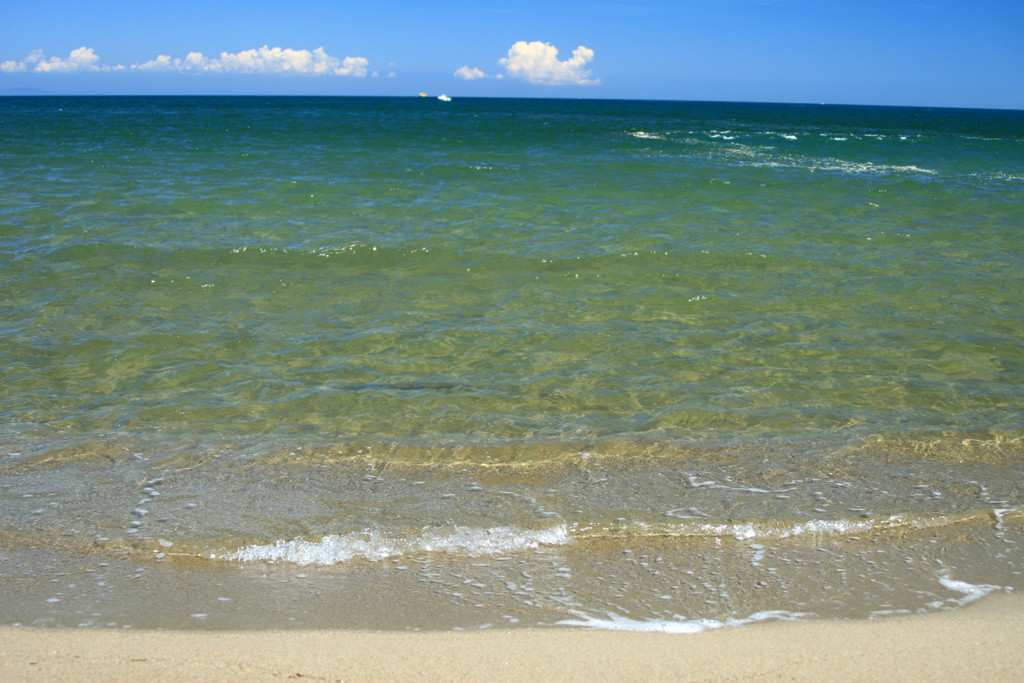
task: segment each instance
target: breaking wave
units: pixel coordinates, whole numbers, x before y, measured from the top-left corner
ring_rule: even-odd
[[[222,559],[245,562],[288,562],[300,565],[332,565],[358,558],[375,561],[416,553],[439,552],[467,556],[485,556],[517,552],[545,546],[564,545],[572,541],[564,524],[549,529],[529,530],[512,527],[479,528],[455,527],[447,530],[433,529],[411,536],[390,535],[372,531],[354,532],[343,535],[330,535],[317,542],[297,538],[290,541],[280,540],[272,544],[246,546],[224,556]]]

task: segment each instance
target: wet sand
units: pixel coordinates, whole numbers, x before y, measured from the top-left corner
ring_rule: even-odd
[[[66,630],[7,627],[0,629],[0,680],[91,680],[122,681],[147,679],[193,681],[308,679],[337,681],[476,680],[682,680],[1007,681],[1024,679],[1024,596],[999,594],[956,611],[858,621],[773,622],[690,635],[577,630],[535,630],[459,632],[263,631],[249,632]]]

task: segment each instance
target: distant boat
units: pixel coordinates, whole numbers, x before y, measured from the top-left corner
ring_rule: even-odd
[[[442,94],[438,96],[438,100],[446,102],[450,102],[451,98],[445,94]]]
[[[424,98],[428,96],[427,93],[423,92],[419,92],[419,97]]]

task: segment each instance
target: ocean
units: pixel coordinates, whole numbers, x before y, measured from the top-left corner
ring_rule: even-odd
[[[856,619],[957,608],[991,592],[1024,589],[1024,112],[777,104],[430,98],[6,97],[0,108],[0,624],[64,627],[233,629],[268,628],[476,629],[495,627],[603,628],[689,632],[774,619]]]

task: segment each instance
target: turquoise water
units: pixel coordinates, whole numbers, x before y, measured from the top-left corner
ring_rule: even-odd
[[[0,578],[19,599],[0,604],[0,621],[47,624],[189,625],[191,614],[140,617],[138,595],[125,587],[115,602],[132,617],[108,617],[95,586],[51,602],[17,582],[96,552],[135,567],[145,557],[165,585],[237,581],[246,603],[297,598],[246,583],[253,568],[320,566],[321,591],[341,590],[338,576],[365,572],[363,592],[410,596],[418,584],[392,584],[376,570],[397,562],[443,563],[424,608],[365,622],[353,615],[297,618],[306,625],[410,627],[438,601],[456,605],[454,578],[488,565],[482,585],[520,585],[495,567],[553,562],[536,614],[514,594],[465,600],[446,625],[514,624],[601,623],[606,616],[674,623],[800,613],[855,616],[959,603],[956,580],[981,592],[1020,585],[1020,506],[1024,468],[1024,116],[1022,112],[661,102],[300,98],[5,98],[0,101],[0,549]],[[842,582],[811,571],[778,577],[820,552],[824,537],[844,563],[863,556],[865,542],[889,544],[907,571],[865,569],[857,600],[837,600],[829,587]],[[645,552],[672,565],[661,612],[637,596],[662,579],[631,577],[623,557]],[[694,557],[720,559],[696,585],[717,585],[713,599],[679,585]],[[575,598],[558,599],[567,565],[611,567],[575,585]],[[633,584],[619,604],[600,585]],[[222,624],[238,626],[242,612],[225,611]],[[736,586],[768,586],[744,600]],[[789,554],[768,573],[763,557]],[[884,573],[896,588],[873,594]],[[57,548],[42,561],[30,549]]]

